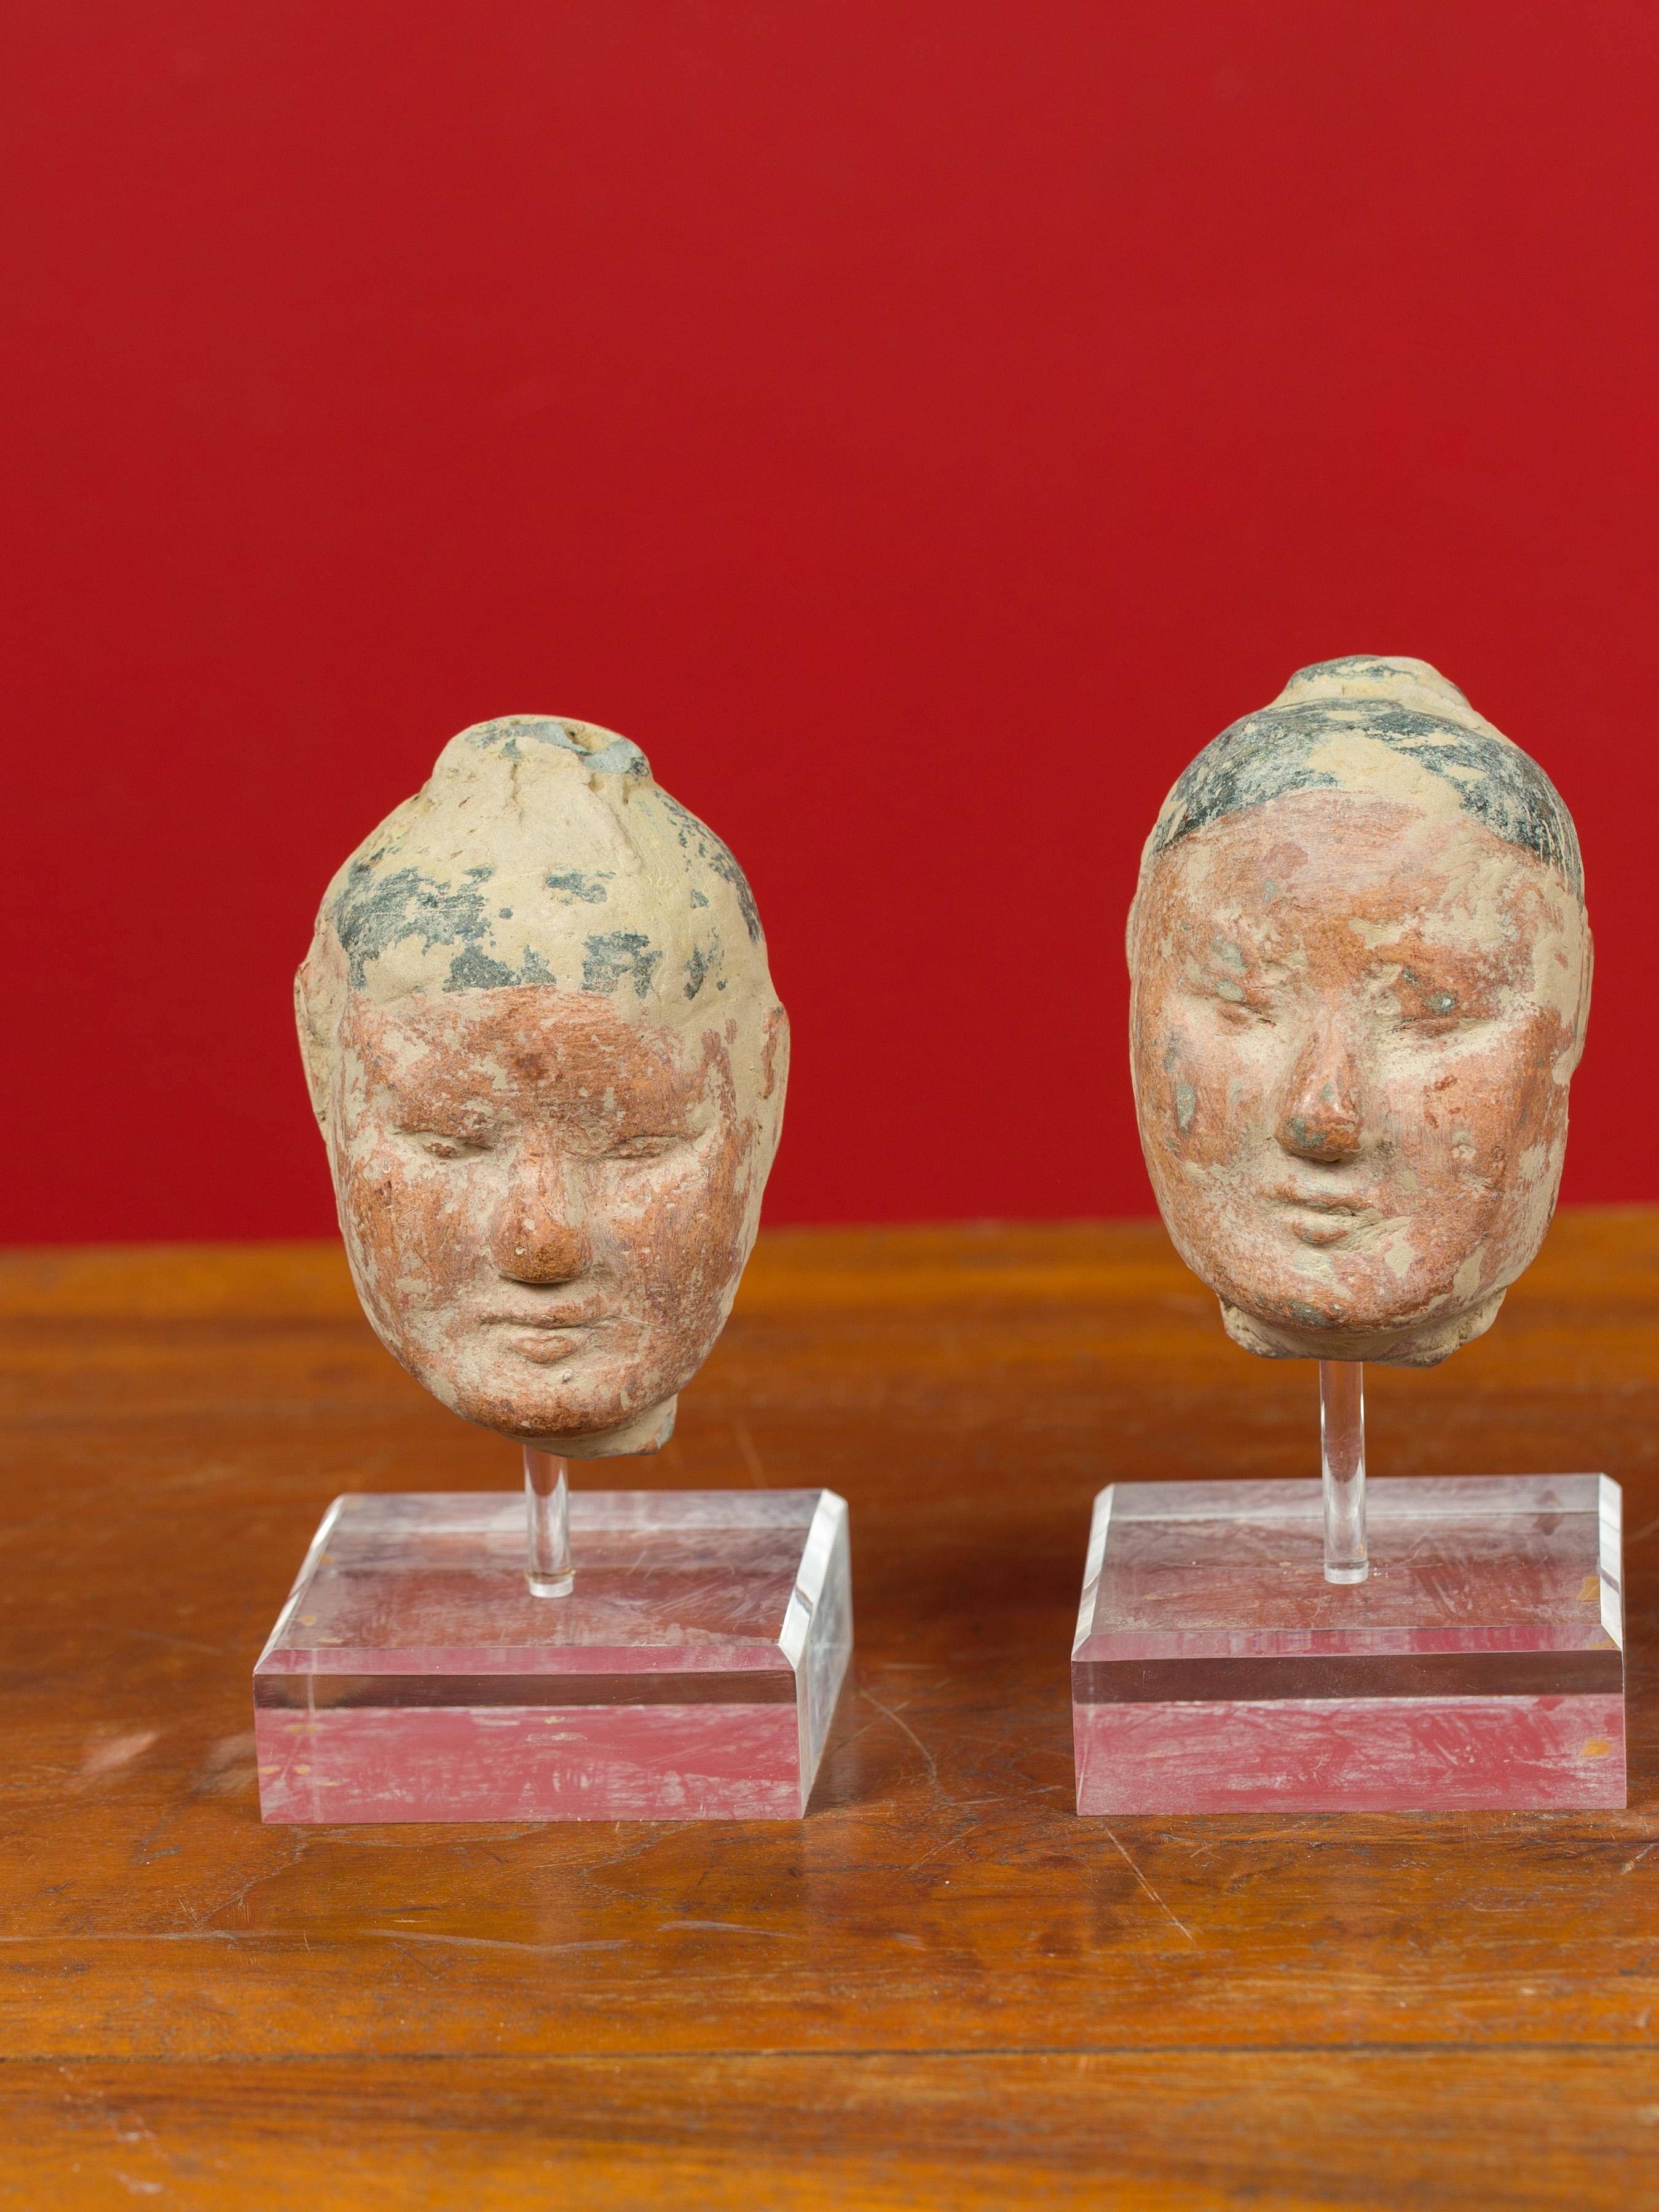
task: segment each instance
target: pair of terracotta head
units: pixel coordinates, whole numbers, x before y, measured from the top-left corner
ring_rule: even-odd
[[[656,784],[640,750],[612,732],[561,717],[521,715],[475,726],[446,747],[427,786],[369,837],[331,884],[298,985],[301,1039],[356,1287],[382,1341],[444,1404],[501,1434],[575,1458],[655,1449],[726,1318],[752,1242],[781,1117],[789,1038],[750,888],[725,845]],[[1234,1340],[1265,1355],[1431,1364],[1486,1328],[1547,1227],[1562,1168],[1568,1084],[1582,1045],[1591,963],[1576,836],[1548,778],[1422,661],[1355,658],[1302,670],[1273,705],[1224,732],[1178,780],[1148,842],[1129,924],[1133,1068],[1143,1143],[1159,1206],[1183,1259],[1216,1290]]]

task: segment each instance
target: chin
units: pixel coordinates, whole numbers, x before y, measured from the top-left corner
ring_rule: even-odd
[[[1220,1297],[1221,1316],[1228,1334],[1237,1346],[1258,1357],[1344,1361],[1417,1367],[1434,1366],[1486,1331],[1496,1318],[1505,1292],[1501,1289],[1471,1304],[1454,1307],[1447,1301],[1431,1312],[1419,1311],[1402,1318],[1368,1312],[1351,1316],[1339,1325],[1315,1326],[1246,1310]]]
[[[606,1386],[604,1377],[577,1378],[568,1389],[551,1388],[544,1368],[492,1364],[486,1372],[416,1371],[417,1379],[459,1416],[513,1443],[573,1459],[599,1458],[659,1450],[672,1433],[676,1405],[674,1392],[654,1397]]]
[[[552,1435],[584,1435],[624,1426],[636,1418],[642,1408],[613,1390],[583,1386],[580,1381],[565,1389],[550,1388],[545,1372],[537,1371],[528,1381],[522,1372],[452,1378],[443,1400],[464,1418],[521,1443],[532,1443]]]
[[[676,1421],[677,1396],[596,1418],[586,1410],[565,1410],[533,1428],[517,1418],[509,1425],[484,1422],[512,1442],[529,1446],[557,1456],[581,1461],[656,1452],[671,1439]]]

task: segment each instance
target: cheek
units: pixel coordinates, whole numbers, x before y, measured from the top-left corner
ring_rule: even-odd
[[[1492,1171],[1551,1133],[1565,1107],[1565,1092],[1552,1080],[1552,1062],[1559,1048],[1555,1021],[1547,1017],[1519,1025],[1485,1044],[1443,1055],[1395,1054],[1386,1072],[1390,1115],[1405,1132],[1420,1131],[1426,1158],[1442,1157],[1454,1165]]]
[[[1164,1140],[1182,1147],[1192,1134],[1200,1089],[1208,1089],[1206,1056],[1177,1008],[1167,1002],[1143,1003],[1138,1010],[1135,1038],[1136,1084],[1142,1127],[1156,1130]]]
[[[387,1305],[442,1303],[472,1272],[475,1256],[485,1231],[486,1195],[466,1178],[424,1173],[390,1144],[355,1146],[341,1194],[361,1265]]]
[[[690,1160],[617,1176],[597,1198],[605,1212],[610,1233],[653,1309],[669,1316],[700,1316],[710,1297],[718,1303],[740,1262],[744,1212],[739,1181],[746,1149],[737,1132],[711,1137]]]
[[[1285,1052],[1274,1031],[1263,1027],[1237,1033],[1218,1031],[1174,1013],[1143,1033],[1139,1056],[1142,1118],[1186,1157],[1224,1158],[1243,1139],[1272,1120],[1272,1104],[1285,1079]]]

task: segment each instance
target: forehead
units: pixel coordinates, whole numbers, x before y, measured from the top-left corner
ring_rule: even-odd
[[[1575,830],[1560,796],[1535,762],[1474,714],[1452,687],[1445,687],[1462,711],[1425,713],[1383,695],[1282,700],[1231,726],[1189,764],[1169,795],[1150,841],[1150,852],[1159,853],[1237,811],[1246,812],[1292,793],[1368,793],[1415,800],[1429,812],[1458,812],[1554,870],[1582,900],[1583,872]],[[1335,672],[1314,669],[1304,677]]]
[[[398,1088],[498,1099],[618,1095],[678,1097],[701,1088],[708,1054],[691,1049],[677,1031],[657,1021],[625,1016],[611,1000],[584,994],[526,987],[430,996],[415,995],[383,1006],[362,991],[351,994],[341,1029],[342,1042],[362,1056],[372,1077]]]
[[[1168,917],[1190,926],[1225,925],[1250,935],[1360,922],[1476,948],[1550,918],[1559,922],[1568,892],[1534,858],[1467,817],[1372,796],[1305,790],[1230,815],[1162,853],[1154,862],[1141,896]]]

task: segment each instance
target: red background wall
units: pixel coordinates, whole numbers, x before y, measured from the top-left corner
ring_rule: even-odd
[[[1148,1206],[1127,1090],[1120,927],[1139,844],[1168,783],[1201,743],[1309,659],[1364,649],[1426,655],[1550,769],[1580,823],[1601,951],[1596,1014],[1576,1098],[1570,1197],[1657,1199],[1649,923],[1658,778],[1651,735],[1656,15],[1649,0],[1331,7],[1328,0],[38,0],[8,18],[8,747],[11,1139],[2,1235],[21,1239],[312,1233],[331,1216],[289,1030],[288,981],[327,876],[464,723],[507,709],[573,712],[623,729],[747,864],[797,1029],[796,1084],[769,1215],[776,1220],[1134,1211]]]

